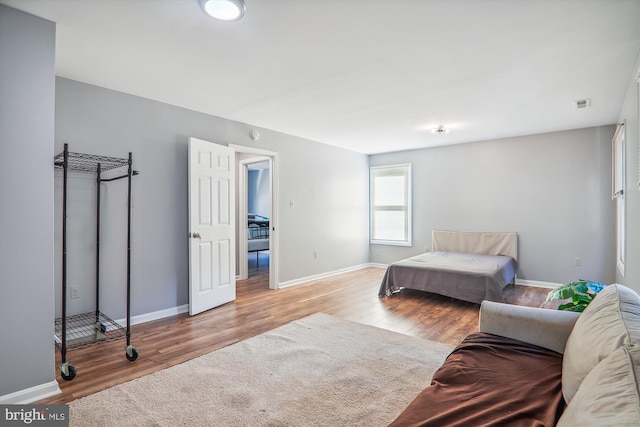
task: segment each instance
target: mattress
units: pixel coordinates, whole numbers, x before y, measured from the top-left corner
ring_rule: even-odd
[[[434,251],[416,256],[391,264],[387,269],[379,290],[379,296],[390,295],[404,288],[431,292],[475,303],[480,303],[484,300],[503,302],[502,290],[516,277],[517,263],[512,257],[501,255],[487,255],[451,252]]]
[[[251,239],[253,240],[248,240],[248,252],[260,251],[269,250],[269,239]]]

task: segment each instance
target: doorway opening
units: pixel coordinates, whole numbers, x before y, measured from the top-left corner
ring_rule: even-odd
[[[248,277],[268,275],[270,255],[269,250],[271,199],[269,160],[261,160],[254,163],[246,163],[246,171],[242,169],[241,173],[246,173],[246,190],[247,206],[246,233],[247,237]]]
[[[277,231],[277,153],[243,146],[229,145],[236,151],[237,171],[237,233],[237,264],[238,280],[245,280],[254,276],[268,277],[269,288],[278,289],[277,250],[278,246]]]

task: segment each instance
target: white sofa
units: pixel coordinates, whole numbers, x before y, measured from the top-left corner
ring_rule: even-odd
[[[563,427],[605,427],[640,426],[640,298],[636,292],[622,285],[607,286],[581,314],[569,312],[509,305],[486,301],[481,304],[479,331],[528,342],[563,354],[562,367],[562,393],[567,406],[556,426]]]

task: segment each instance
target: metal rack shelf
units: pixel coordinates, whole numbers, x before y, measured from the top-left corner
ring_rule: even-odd
[[[101,170],[105,171],[129,166],[129,159],[125,158],[119,158],[96,155],[73,152],[67,152],[68,171],[78,171],[91,173],[95,173],[99,164]],[[64,157],[65,153],[63,151],[54,157],[54,165],[60,169],[64,167]]]
[[[130,320],[131,292],[131,188],[132,176],[139,174],[132,169],[132,153],[130,152],[128,158],[119,158],[81,153],[69,152],[68,144],[64,144],[64,151],[54,157],[54,167],[63,171],[62,234],[62,288],[61,317],[55,320],[55,341],[61,352],[61,377],[66,380],[72,380],[76,375],[76,368],[67,362],[67,349],[86,347],[100,342],[111,341],[124,337],[126,338],[125,355],[130,362],[138,358],[138,350],[131,345]],[[67,316],[67,207],[68,175],[69,171],[75,171],[96,174],[96,236],[95,279],[95,312]],[[126,178],[128,179],[127,226],[126,327],[121,326],[100,311],[100,195],[101,183]],[[104,178],[101,172],[119,169],[126,168],[126,173],[110,178]]]
[[[103,313],[99,311],[74,315],[66,317],[66,343],[67,349],[77,349],[87,347],[99,342],[105,342],[114,341],[126,337],[126,328],[122,326]],[[55,321],[55,338],[57,346],[61,348],[62,340],[62,327],[63,319],[58,317]]]

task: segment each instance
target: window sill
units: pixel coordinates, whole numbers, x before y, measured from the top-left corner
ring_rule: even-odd
[[[413,246],[411,241],[399,241],[379,240],[370,240],[370,244],[381,245],[400,246],[409,247]]]

